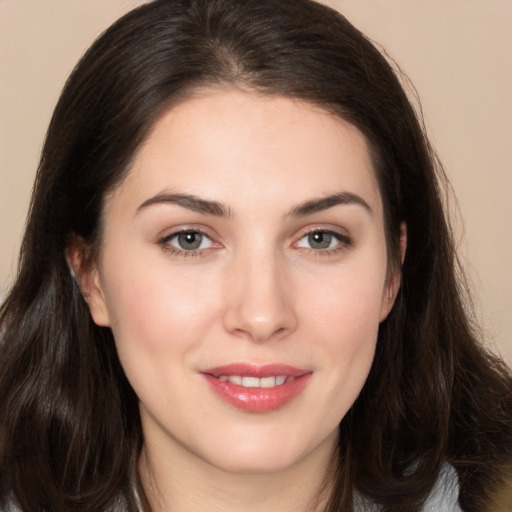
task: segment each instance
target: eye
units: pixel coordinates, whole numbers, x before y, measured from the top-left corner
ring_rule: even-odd
[[[190,252],[211,248],[213,245],[213,241],[205,234],[198,231],[187,230],[189,231],[183,231],[170,235],[162,240],[163,243],[181,251]]]
[[[348,246],[350,243],[349,238],[341,234],[326,230],[315,230],[303,235],[298,241],[296,245],[297,247],[320,251],[324,251],[335,250],[339,248]]]

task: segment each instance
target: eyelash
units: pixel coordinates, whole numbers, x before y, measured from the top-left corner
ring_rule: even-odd
[[[196,228],[192,229],[182,229],[174,232],[160,239],[158,243],[167,253],[173,256],[188,257],[197,257],[195,256],[204,257],[210,248],[206,248],[194,250],[187,250],[174,247],[170,242],[175,238],[181,235],[191,234],[194,235],[200,235],[210,240],[212,244],[218,246],[207,233],[199,229]]]
[[[352,245],[352,241],[350,237],[333,230],[327,229],[315,228],[303,233],[298,240],[298,241],[293,244],[295,246],[306,237],[316,234],[329,235],[338,241],[335,247],[322,249],[318,249],[303,247],[300,249],[315,257],[326,257],[338,255],[341,252],[350,249]]]
[[[352,245],[352,241],[350,237],[333,230],[316,228],[301,234],[298,240],[293,243],[292,246],[316,257],[327,257],[336,255],[342,251],[348,250]],[[213,241],[212,237],[202,230],[196,228],[192,229],[182,229],[165,236],[158,241],[158,244],[168,253],[173,256],[186,257],[205,257],[210,251],[211,247],[200,249],[190,250],[180,249],[173,246],[170,242],[178,236],[187,234],[200,235],[210,240],[212,246],[220,247],[220,244]],[[338,241],[334,248],[317,249],[309,247],[299,247],[298,244],[304,238],[316,234],[329,235]]]

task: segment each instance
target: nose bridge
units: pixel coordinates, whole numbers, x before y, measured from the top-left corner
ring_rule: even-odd
[[[225,320],[226,327],[229,331],[260,342],[293,330],[296,320],[289,296],[289,279],[285,259],[271,244],[260,244],[245,251],[241,251],[235,256],[228,285],[228,292],[229,297]]]

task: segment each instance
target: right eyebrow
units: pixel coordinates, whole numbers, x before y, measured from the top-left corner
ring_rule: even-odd
[[[182,207],[202,214],[220,217],[230,217],[231,215],[230,209],[218,202],[202,199],[196,196],[182,193],[160,193],[144,201],[137,209],[137,214],[143,210],[155,205],[168,204],[174,204]]]

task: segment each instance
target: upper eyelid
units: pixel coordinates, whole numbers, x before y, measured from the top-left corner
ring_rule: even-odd
[[[213,240],[220,238],[214,233],[212,233],[212,230],[207,228],[191,225],[186,225],[181,227],[168,229],[162,231],[162,234],[157,237],[160,240],[164,240],[173,238],[173,237],[183,233],[197,233],[205,236]]]
[[[169,240],[174,238],[184,233],[192,233],[199,234],[208,238],[213,241],[213,238],[207,233],[206,232],[195,229],[194,230],[190,229],[186,229],[182,230],[174,231],[160,238],[163,240]]]
[[[351,239],[352,237],[346,229],[340,227],[326,226],[314,226],[310,227],[307,227],[297,232],[299,233],[293,236],[297,240],[312,233],[321,232],[328,233],[334,235],[343,239]]]

